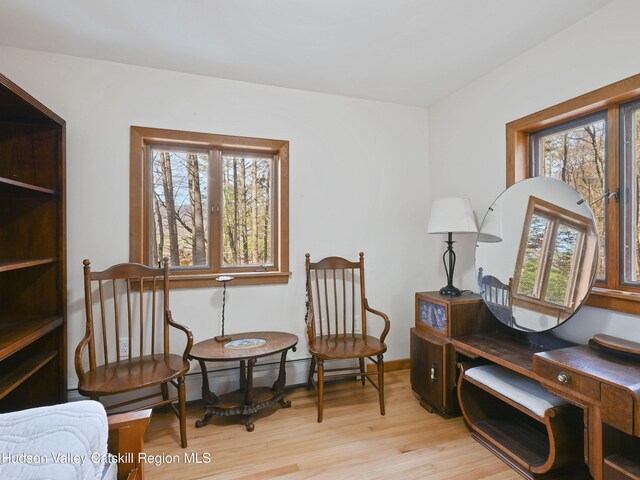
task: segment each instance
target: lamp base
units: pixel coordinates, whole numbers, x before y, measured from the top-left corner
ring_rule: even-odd
[[[227,342],[231,340],[231,337],[229,336],[216,336],[215,335],[214,340],[220,343],[222,343]]]
[[[451,285],[446,285],[448,286],[443,287],[439,290],[439,294],[441,295],[458,296],[462,294],[462,291],[456,287],[455,287]]]

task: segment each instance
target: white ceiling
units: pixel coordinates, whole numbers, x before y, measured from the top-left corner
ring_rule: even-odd
[[[607,0],[98,0],[0,0],[0,45],[19,47],[284,87],[420,106],[427,106],[529,49],[611,1]]]

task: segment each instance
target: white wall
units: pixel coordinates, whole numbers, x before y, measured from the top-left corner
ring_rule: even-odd
[[[372,306],[388,313],[392,323],[386,360],[409,358],[408,331],[413,322],[413,292],[425,289],[426,263],[425,255],[428,190],[427,110],[423,109],[278,88],[66,56],[2,47],[0,51],[1,71],[67,121],[68,289],[68,330],[69,360],[84,330],[82,260],[89,257],[96,270],[129,259],[129,129],[131,125],[290,140],[290,264],[293,275],[288,285],[231,287],[227,291],[227,332],[267,329],[289,331],[300,336],[299,349],[288,358],[308,357],[304,326],[304,254],[309,251],[314,259],[333,254],[355,259],[359,251],[366,252],[367,292]],[[204,288],[172,291],[171,305],[176,320],[191,327],[197,341],[219,333],[221,289]],[[69,387],[77,386],[71,360],[69,364]]]
[[[469,196],[480,221],[487,208],[505,187],[506,166],[505,153],[505,123],[638,73],[638,52],[640,48],[640,29],[636,26],[640,15],[640,3],[630,0],[620,0],[610,4],[522,55],[432,106],[429,117],[430,155],[430,191],[433,198],[448,195]],[[640,317],[624,315],[597,308],[585,307],[557,331],[560,335],[578,342],[586,342],[594,333],[604,332],[640,342]],[[477,290],[473,261],[473,238],[461,238],[457,248],[459,255],[456,279],[462,288]],[[435,251],[429,258],[430,268],[442,268]],[[436,239],[429,238],[430,248],[441,249]]]

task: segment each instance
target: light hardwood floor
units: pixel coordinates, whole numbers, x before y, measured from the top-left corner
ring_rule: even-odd
[[[196,430],[194,423],[202,414],[202,405],[191,405],[188,410],[188,448],[184,450],[178,447],[179,436],[177,419],[171,413],[155,412],[147,433],[145,450],[148,454],[161,456],[178,455],[180,463],[145,464],[145,475],[148,480],[231,479],[259,480],[275,478],[280,480],[341,479],[388,479],[515,480],[521,477],[473,440],[460,417],[446,420],[435,414],[430,414],[421,407],[411,391],[408,370],[386,373],[386,417],[379,414],[377,391],[369,384],[363,387],[359,382],[341,382],[326,387],[324,422],[317,424],[315,392],[296,387],[286,397],[293,402],[290,409],[274,407],[258,414],[254,432],[247,432],[238,417],[215,418],[210,425]],[[210,463],[186,463],[185,454],[210,455]]]

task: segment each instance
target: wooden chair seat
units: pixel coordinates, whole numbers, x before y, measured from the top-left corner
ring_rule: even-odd
[[[367,335],[362,335],[340,334],[338,335],[326,335],[314,338],[309,344],[309,349],[310,353],[318,358],[327,359],[360,358],[374,356],[385,353],[387,349],[386,344],[382,342],[377,338]]]
[[[78,389],[81,394],[92,396],[100,396],[126,392],[161,384],[179,377],[187,373],[189,369],[189,362],[184,360],[181,355],[171,354],[167,355],[161,354],[155,354],[129,359],[124,359],[99,366],[94,370],[88,371]]]

